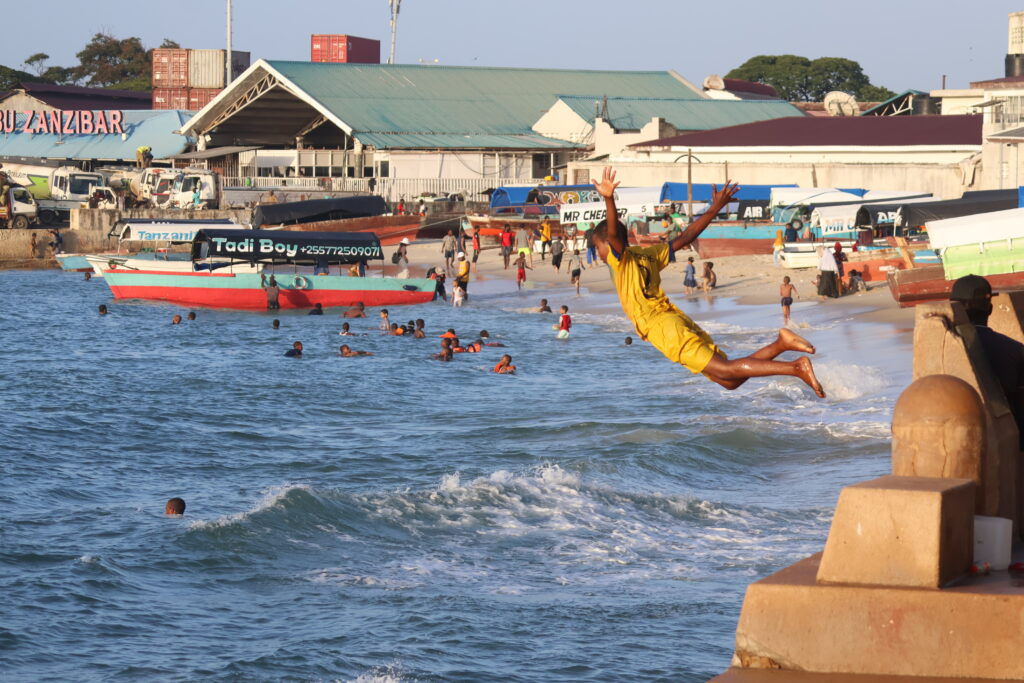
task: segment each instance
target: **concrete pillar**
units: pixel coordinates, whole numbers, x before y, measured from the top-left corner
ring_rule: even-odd
[[[1013,519],[1020,530],[1020,511],[1018,507],[1018,461],[1020,456],[1017,427],[1002,390],[977,339],[974,328],[967,319],[962,305],[958,301],[917,305],[914,338],[914,380],[931,375],[951,375],[964,381],[976,391],[985,409],[985,445],[981,469],[982,482],[977,494],[979,514]]]
[[[892,470],[894,475],[905,476],[959,478],[972,480],[980,487],[983,483],[985,430],[986,419],[984,407],[976,391],[965,381],[950,375],[928,375],[912,383],[899,397],[894,410],[892,426]],[[981,507],[982,499],[979,494],[977,501]]]

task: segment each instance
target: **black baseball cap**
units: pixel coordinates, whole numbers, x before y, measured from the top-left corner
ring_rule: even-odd
[[[953,285],[950,296],[950,300],[962,302],[966,304],[974,302],[985,301],[998,294],[992,292],[992,288],[987,279],[981,276],[973,275],[969,275],[957,279]]]

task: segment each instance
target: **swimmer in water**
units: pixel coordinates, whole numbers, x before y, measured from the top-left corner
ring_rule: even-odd
[[[172,318],[171,324],[173,325],[177,325],[181,323],[182,319],[182,318],[179,314],[175,314]]]
[[[516,366],[511,364],[512,358],[510,355],[506,354],[499,360],[498,364],[494,367],[493,372],[499,374],[514,374],[516,371]]]
[[[338,335],[345,336],[354,336],[350,329],[350,325],[348,322],[342,323],[341,330]]]
[[[484,345],[490,347],[506,347],[503,343],[492,341],[489,334],[487,330],[481,330],[479,334],[479,338],[483,341]]]
[[[284,355],[287,357],[302,357],[303,346],[300,341],[294,341],[292,349],[287,350]]]
[[[633,341],[631,337],[626,335],[624,343],[627,347],[628,346],[632,345]]]
[[[806,355],[794,361],[775,361],[776,357],[786,351],[815,353],[814,347],[806,340],[787,329],[782,329],[773,343],[746,357],[731,360],[722,352],[709,335],[672,303],[662,290],[660,271],[674,261],[675,252],[695,241],[734,196],[739,187],[729,181],[720,189],[714,185],[711,206],[671,242],[648,247],[629,246],[627,228],[617,219],[611,226],[606,219],[593,230],[593,238],[600,258],[608,264],[624,311],[633,322],[640,337],[648,341],[670,359],[730,390],[736,389],[752,377],[777,376],[794,376],[805,382],[820,398],[826,395],[814,372],[810,359]],[[594,187],[605,200],[607,216],[617,216],[614,193],[619,184],[612,169],[606,166],[601,181],[594,180]]]
[[[187,320],[192,321],[196,320],[196,313],[190,311],[187,315]]]
[[[549,305],[547,299],[541,299],[540,302],[539,307],[537,311],[539,313],[551,313],[553,312]]]
[[[276,329],[275,330],[280,328],[280,320],[275,318],[272,322],[272,329]]]
[[[564,305],[560,307],[560,317],[559,324],[554,328],[558,330],[555,338],[562,339],[568,339],[572,322],[568,312],[568,307]]]
[[[323,306],[321,302],[317,302],[312,310],[309,311],[308,315],[323,315]]]
[[[353,350],[347,345],[341,345],[339,348],[339,352],[342,357],[350,357],[371,356],[374,354],[371,352],[364,351],[358,350]]]
[[[184,514],[186,507],[185,501],[179,497],[175,497],[168,500],[165,506],[165,515],[172,516],[179,516]]]
[[[388,315],[388,310],[383,308],[380,312],[380,321],[379,328],[382,334],[391,334],[391,326]]]
[[[346,310],[342,315],[346,318],[365,318],[365,306],[361,301],[354,306]]]
[[[405,333],[405,328],[401,327],[396,323],[391,323],[389,335],[394,336],[403,336]]]
[[[107,314],[108,312],[107,306],[101,303],[98,307],[98,314],[102,316]]]
[[[425,321],[422,319],[417,319],[415,322],[415,329],[413,333],[413,337],[418,339],[422,339],[426,337],[425,332]]]
[[[451,338],[441,338],[441,351],[432,356],[435,360],[439,360],[444,362],[448,362],[452,360],[452,342]]]

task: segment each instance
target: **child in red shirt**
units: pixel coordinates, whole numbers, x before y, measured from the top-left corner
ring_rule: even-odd
[[[568,307],[564,305],[560,307],[560,320],[558,325],[556,328],[558,331],[556,335],[557,339],[564,339],[568,338],[570,329],[572,324],[571,318],[568,313]]]
[[[520,253],[515,263],[517,270],[517,289],[521,289],[522,285],[526,282],[526,276],[525,269],[532,269],[531,267],[526,265],[526,258],[524,253]]]

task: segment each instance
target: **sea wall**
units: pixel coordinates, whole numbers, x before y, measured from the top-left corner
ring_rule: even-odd
[[[249,223],[251,219],[252,209],[248,208],[207,210],[192,211],[192,210],[142,208],[125,210],[111,209],[75,209],[71,211],[70,230],[100,230],[106,235],[118,220],[136,218],[153,218],[171,220],[205,220],[230,219],[239,223]],[[67,246],[65,251],[72,251]]]
[[[50,232],[42,227],[23,230],[0,230],[0,268],[58,268],[56,261],[52,258],[49,244],[53,239]],[[65,252],[96,252],[104,250],[116,243],[107,239],[107,231],[95,230],[86,230],[74,231],[61,229],[63,240],[63,248]],[[32,234],[36,234],[36,248],[32,250],[31,241]]]

